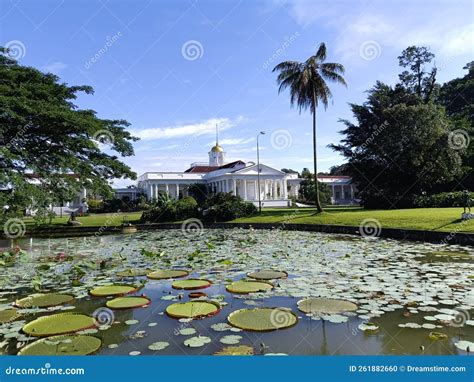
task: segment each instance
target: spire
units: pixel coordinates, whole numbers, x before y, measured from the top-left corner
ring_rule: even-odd
[[[218,125],[216,122],[216,146],[218,146]]]

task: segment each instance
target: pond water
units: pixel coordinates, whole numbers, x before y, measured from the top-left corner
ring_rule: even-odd
[[[102,339],[102,346],[95,354],[190,355],[213,354],[230,345],[248,345],[258,354],[322,355],[347,354],[465,354],[466,341],[474,342],[474,253],[472,248],[317,233],[275,230],[215,230],[192,232],[165,230],[99,237],[44,239],[24,239],[16,243],[22,250],[12,263],[0,267],[0,312],[12,308],[15,300],[33,293],[65,293],[75,296],[74,301],[57,307],[17,309],[21,316],[10,322],[0,324],[0,353],[14,354],[36,339],[25,334],[21,327],[38,317],[63,312],[75,312],[97,317],[102,325],[84,332]],[[226,324],[228,315],[239,308],[282,307],[291,309],[298,317],[297,324],[288,328],[267,332],[258,332],[238,329]],[[132,284],[141,288],[133,295],[146,295],[152,302],[146,307],[122,310],[104,309],[109,298],[91,297],[88,292],[95,287],[110,284]],[[119,277],[116,273],[129,269],[139,270],[180,269],[189,270],[189,277],[211,280],[212,284],[209,288],[190,291],[172,289],[172,280],[152,280],[144,276],[128,278]],[[223,308],[215,316],[191,320],[170,318],[164,310],[172,303],[189,301],[189,292],[203,292],[207,295],[201,298],[219,302]],[[271,281],[276,288],[266,293],[240,294],[228,293],[225,287],[232,281],[246,278],[248,273],[264,269],[276,269],[288,272],[288,278]],[[352,301],[358,306],[356,311],[337,314],[306,314],[298,310],[297,302],[308,297],[323,297]],[[447,338],[436,340],[430,339],[430,332],[444,333]],[[187,346],[189,340],[204,343],[198,347]],[[379,330],[365,330],[365,325],[377,326]]]

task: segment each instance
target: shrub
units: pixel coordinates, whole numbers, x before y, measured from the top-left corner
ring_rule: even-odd
[[[458,191],[456,192],[445,192],[432,195],[426,195],[418,196],[415,200],[415,206],[423,208],[432,207],[463,207],[463,191]],[[474,199],[474,192],[470,192],[469,195],[470,199]]]
[[[257,212],[257,209],[253,203],[243,201],[239,196],[235,196],[229,193],[217,193],[219,194],[212,195],[207,198],[203,206],[202,215],[203,220],[210,222],[223,221],[231,220],[242,217],[250,216]]]
[[[197,215],[197,203],[195,199],[191,197],[187,197],[179,200],[170,199],[167,195],[160,195],[154,205],[149,209],[143,212],[141,219],[142,222],[166,222],[186,219]]]
[[[189,196],[179,200],[175,204],[175,220],[181,220],[196,216],[198,203],[193,197]]]

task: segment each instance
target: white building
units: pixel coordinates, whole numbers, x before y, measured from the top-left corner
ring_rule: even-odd
[[[337,205],[341,205],[358,204],[358,201],[355,196],[356,196],[357,188],[352,182],[352,178],[348,176],[330,175],[318,175],[318,182],[326,184],[331,188],[332,192],[331,203]]]
[[[166,193],[173,198],[180,198],[188,195],[188,186],[195,184],[205,184],[210,192],[229,192],[255,204],[258,205],[259,195],[262,202],[262,207],[281,207],[290,205],[289,195],[297,197],[301,180],[297,178],[297,174],[288,174],[260,163],[259,170],[254,162],[237,161],[226,163],[225,158],[225,153],[222,147],[216,142],[209,152],[209,161],[205,163],[192,163],[189,168],[183,172],[147,172],[138,178],[138,188],[143,190],[149,200],[156,199],[159,193]]]

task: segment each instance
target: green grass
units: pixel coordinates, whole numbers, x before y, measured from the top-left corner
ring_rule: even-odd
[[[96,214],[92,214],[88,216],[78,217],[77,216],[77,220],[81,222],[82,226],[89,227],[114,226],[119,226],[123,223],[123,218],[126,217],[130,223],[138,223],[141,216],[142,212],[130,212],[128,213],[116,213]],[[52,226],[61,225],[66,225],[69,218],[67,215],[63,217],[55,217],[52,222]],[[33,218],[26,218],[25,222],[28,227],[33,226],[34,222]]]
[[[442,231],[449,232],[474,232],[474,219],[469,221],[461,221],[461,216],[462,208],[437,208],[386,210],[366,210],[359,207],[329,207],[321,214],[314,215],[314,208],[302,208],[280,209],[275,208],[263,209],[260,215],[248,218],[243,218],[235,220],[235,222],[258,223],[256,222],[269,223],[288,223],[339,225],[359,226],[366,219],[376,219],[380,224],[382,228],[396,228],[426,230]]]
[[[366,210],[359,207],[345,206],[326,207],[324,214],[314,215],[314,208],[273,208],[263,209],[262,213],[256,216],[234,220],[234,222],[257,223],[290,223],[358,226],[366,219],[376,219],[380,224],[382,228],[395,228],[442,231],[447,232],[474,232],[474,219],[469,221],[460,221],[462,208],[437,208],[415,209],[385,210]],[[84,227],[121,226],[124,216],[128,219],[130,223],[138,223],[142,212],[95,214],[78,218]],[[57,217],[53,220],[52,225],[63,225],[67,223],[68,217]],[[34,224],[33,219],[29,218],[24,220],[31,228]]]

